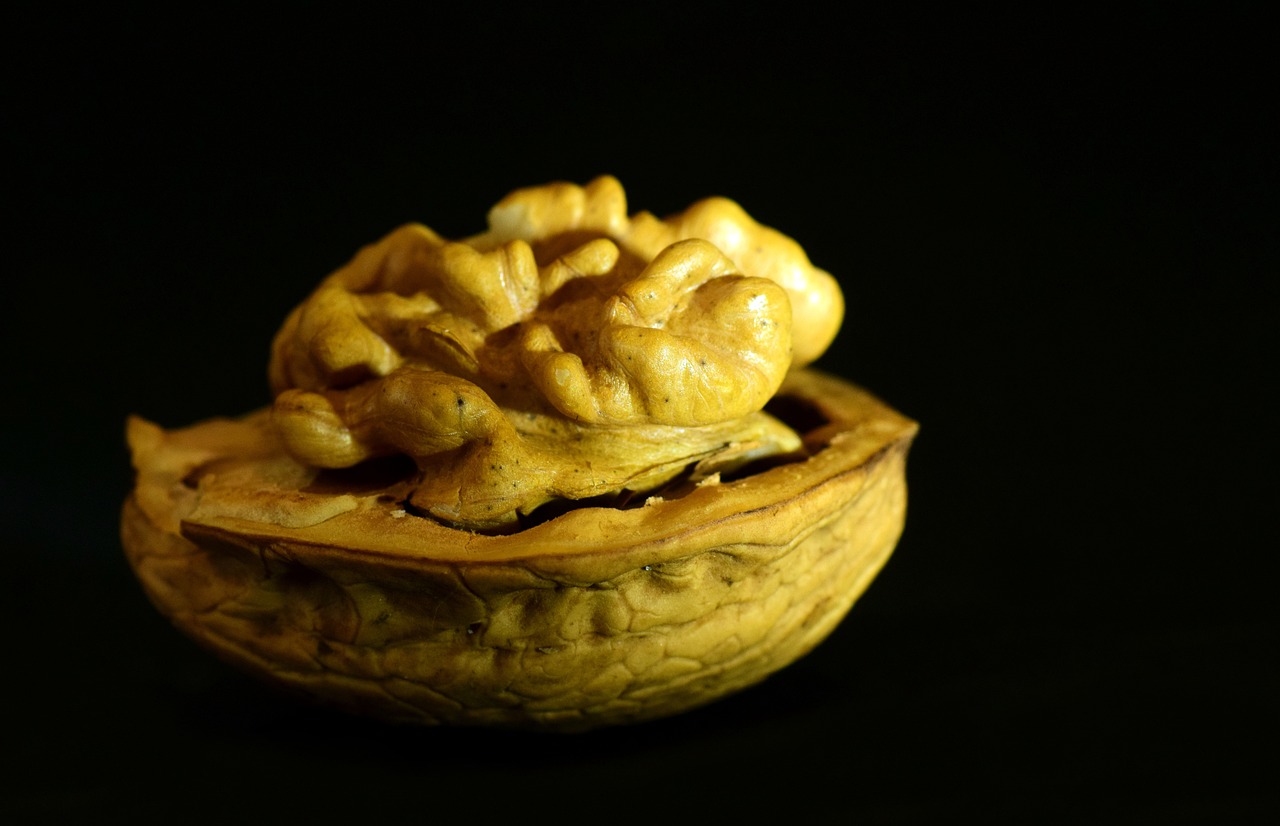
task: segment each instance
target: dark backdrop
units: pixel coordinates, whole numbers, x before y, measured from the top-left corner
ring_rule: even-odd
[[[4,458],[6,749],[21,768],[6,775],[1,806],[25,821],[92,822],[113,811],[146,820],[497,817],[596,819],[831,815],[856,823],[940,823],[980,814],[989,822],[1264,822],[1275,815],[1276,634],[1264,517],[1275,504],[1272,315],[1276,305],[1274,108],[1262,16],[1219,5],[1133,4],[1101,13],[984,5],[833,18],[814,9],[716,12],[660,2],[624,12],[593,5],[458,12],[170,12],[11,19],[6,57],[7,229]],[[618,175],[634,208],[669,214],[706,195],[723,194],[798,241],[842,282],[850,312],[822,367],[865,385],[923,424],[910,464],[911,512],[898,552],[843,625],[815,653],[756,688],[680,719],[568,738],[471,731],[394,729],[289,704],[206,656],[153,612],[125,565],[117,537],[118,509],[131,481],[121,428],[132,411],[171,427],[264,404],[267,343],[285,312],[361,245],[412,219],[455,237],[480,230],[487,207],[515,186]]]

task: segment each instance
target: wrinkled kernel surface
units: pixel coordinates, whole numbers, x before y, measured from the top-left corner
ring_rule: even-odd
[[[423,483],[410,497],[416,506],[445,522],[477,528],[501,526],[553,499],[580,499],[659,487],[696,462],[708,470],[798,448],[795,433],[761,411],[791,368],[815,359],[833,338],[844,308],[831,276],[813,267],[795,241],[755,222],[732,201],[711,198],[664,222],[644,212],[628,218],[622,188],[614,178],[601,178],[584,187],[560,184],[517,191],[492,209],[487,233],[451,242],[420,225],[407,225],[359,253],[290,315],[273,344],[274,422],[289,453],[307,465],[341,469],[392,452],[408,455],[423,469]]]

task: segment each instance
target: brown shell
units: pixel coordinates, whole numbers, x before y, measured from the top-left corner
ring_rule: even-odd
[[[774,407],[801,409],[809,456],[725,481],[715,476],[628,507],[580,507],[508,535],[492,536],[460,530],[406,511],[394,486],[348,477],[345,489],[283,455],[264,415],[212,421],[170,433],[136,418],[128,428],[138,484],[124,506],[123,537],[127,555],[152,602],[184,632],[246,671],[338,707],[395,721],[578,730],[675,714],[752,684],[808,652],[835,627],[888,558],[901,532],[905,513],[905,458],[917,425],[850,384],[811,370],[789,376]]]

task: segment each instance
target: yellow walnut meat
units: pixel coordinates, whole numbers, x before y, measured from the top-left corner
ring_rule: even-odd
[[[508,527],[547,502],[653,490],[699,462],[704,473],[798,448],[796,434],[761,411],[791,367],[808,363],[829,345],[844,311],[839,289],[830,275],[812,266],[795,241],[758,224],[729,200],[709,199],[664,222],[644,212],[629,218],[621,185],[606,176],[585,187],[559,184],[517,191],[491,210],[489,231],[462,242],[447,241],[420,224],[403,227],[358,254],[291,314],[274,342],[270,376],[277,397],[272,415],[286,450],[305,465],[342,469],[388,453],[408,455],[424,470],[422,484],[409,496],[415,508],[451,524],[480,530]]]
[[[265,411],[168,432],[135,416],[127,429],[138,481],[123,511],[125,552],[153,603],[186,633],[241,668],[334,706],[398,721],[583,729],[677,713],[756,682],[805,653],[830,632],[893,551],[905,514],[905,456],[917,426],[859,389],[801,366],[825,350],[844,311],[838,288],[791,240],[755,223],[730,201],[708,200],[665,222],[644,213],[628,218],[619,183],[604,177],[584,187],[563,184],[518,191],[493,208],[487,233],[453,243],[416,224],[395,231],[328,278],[286,321],[273,345],[270,375],[276,402]]]

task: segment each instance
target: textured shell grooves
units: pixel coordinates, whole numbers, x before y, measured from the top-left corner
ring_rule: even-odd
[[[175,624],[226,660],[277,684],[338,707],[403,722],[499,725],[569,730],[642,720],[688,709],[756,682],[812,649],[837,624],[884,563],[900,533],[905,508],[904,459],[916,426],[857,389],[816,373],[792,378],[790,387],[827,419],[825,446],[806,460],[774,467],[729,483],[702,485],[679,499],[629,509],[585,508],[509,536],[482,536],[388,514],[393,506],[366,490],[358,507],[317,525],[294,527],[220,516],[186,519],[178,531],[176,514],[189,512],[196,492],[183,485],[191,462],[211,461],[197,429],[168,435],[169,446],[152,444],[150,458],[139,460],[139,488],[125,504],[123,535],[126,550],[150,598]],[[283,484],[300,481],[269,464],[261,497],[311,497]],[[400,533],[353,548],[343,533],[383,524]],[[219,424],[222,453],[255,442]],[[202,480],[207,506],[220,494]],[[253,473],[228,463],[221,473]]]

